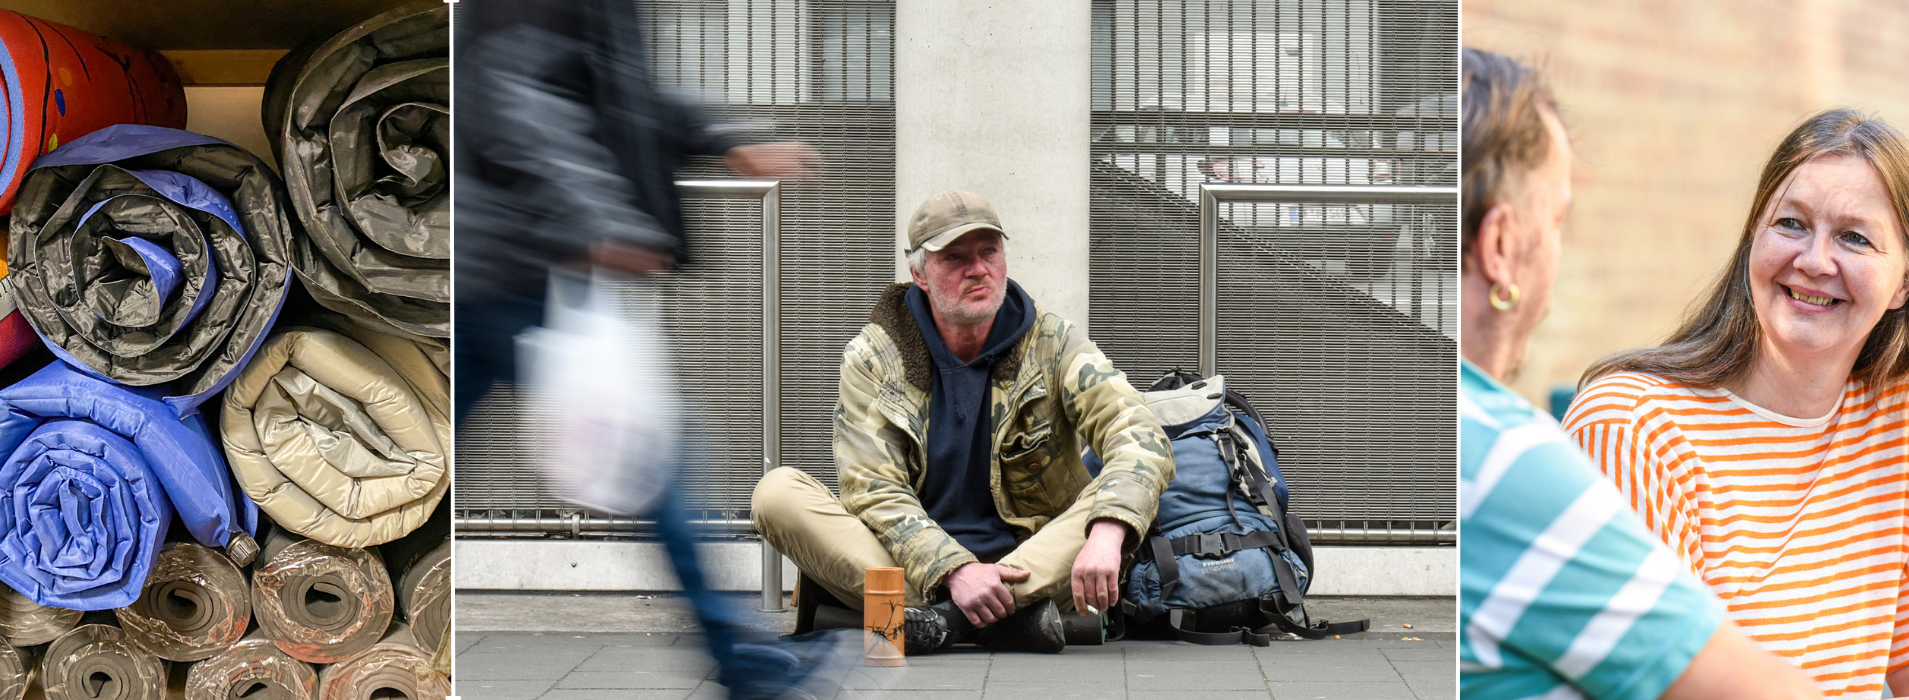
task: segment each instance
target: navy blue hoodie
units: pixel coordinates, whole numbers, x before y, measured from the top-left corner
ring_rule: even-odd
[[[1004,303],[996,315],[982,351],[973,361],[964,364],[952,354],[939,334],[925,292],[917,286],[910,287],[904,296],[935,365],[928,412],[927,467],[920,499],[928,515],[965,548],[984,561],[991,561],[1012,550],[1016,544],[1011,527],[1001,518],[993,498],[990,479],[992,445],[988,382],[996,358],[1017,343],[1035,322],[1034,303],[1018,284],[1008,279]]]

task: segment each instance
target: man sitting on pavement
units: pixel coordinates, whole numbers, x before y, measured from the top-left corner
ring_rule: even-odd
[[[909,220],[908,264],[914,284],[894,284],[883,293],[864,328],[844,351],[834,425],[834,451],[842,497],[802,471],[784,467],[765,475],[751,499],[756,529],[812,580],[850,607],[861,608],[865,568],[901,566],[907,579],[906,653],[916,654],[972,640],[996,649],[1057,652],[1064,647],[1061,610],[1109,610],[1118,603],[1122,557],[1138,545],[1174,472],[1170,442],[1139,394],[1077,326],[1053,314],[1042,314],[1025,291],[1006,277],[1006,235],[990,204],[975,194],[951,190],[929,198]],[[1081,461],[1082,447],[1092,449],[1106,464],[1096,477]]]

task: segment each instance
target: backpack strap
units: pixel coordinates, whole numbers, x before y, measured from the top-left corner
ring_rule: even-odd
[[[1172,550],[1171,541],[1161,535],[1148,538],[1149,549],[1142,551],[1143,559],[1149,552],[1155,562],[1159,573],[1162,599],[1170,594],[1179,577],[1178,567]]]
[[[1296,575],[1290,563],[1280,554],[1292,548],[1291,543],[1287,537],[1290,519],[1284,517],[1283,503],[1276,498],[1276,493],[1263,470],[1252,466],[1251,462],[1242,458],[1236,450],[1248,448],[1228,432],[1226,438],[1220,440],[1222,458],[1236,474],[1242,474],[1265,501],[1269,508],[1276,508],[1282,517],[1275,519],[1276,529],[1270,533],[1276,539],[1266,545],[1272,548],[1274,553],[1271,557],[1275,575],[1280,587],[1280,594],[1288,605],[1297,606],[1303,604],[1303,592],[1299,588]],[[1306,554],[1310,555],[1310,547],[1308,543]]]
[[[1312,621],[1301,605],[1288,605],[1276,597],[1269,596],[1261,599],[1259,608],[1262,614],[1273,622],[1256,632],[1268,633],[1275,628],[1281,631],[1312,640],[1322,639],[1328,635],[1339,635],[1363,633],[1369,629],[1369,618],[1348,622],[1334,623],[1326,620]]]
[[[1259,548],[1281,549],[1284,545],[1275,531],[1265,530],[1242,535],[1231,533],[1203,533],[1169,539],[1162,537],[1155,538],[1166,542],[1173,557],[1191,554],[1203,558],[1221,558],[1236,552]],[[1156,560],[1159,553],[1155,551]]]
[[[1195,611],[1182,609],[1171,609],[1169,613],[1169,623],[1178,638],[1189,643],[1204,645],[1222,645],[1247,644],[1261,647],[1270,646],[1271,634],[1267,633],[1265,627],[1258,630],[1242,627],[1236,627],[1228,632],[1220,633],[1199,632],[1195,630]]]

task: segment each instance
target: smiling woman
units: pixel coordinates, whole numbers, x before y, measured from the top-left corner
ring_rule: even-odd
[[[1909,512],[1902,507],[1909,463],[1909,310],[1909,140],[1884,122],[1851,110],[1832,110],[1807,119],[1785,139],[1763,169],[1755,200],[1729,267],[1666,344],[1608,356],[1585,373],[1585,386],[1566,417],[1566,428],[1645,520],[1724,601],[1748,636],[1815,676],[1826,694],[1877,692],[1887,680],[1898,696],[1909,689],[1909,630],[1895,612],[1909,587],[1902,563],[1909,550]]]

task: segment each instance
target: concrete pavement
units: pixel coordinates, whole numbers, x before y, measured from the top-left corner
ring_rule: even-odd
[[[914,658],[902,669],[857,669],[840,698],[893,698],[899,700],[992,700],[996,698],[1149,698],[1410,699],[1456,698],[1455,601],[1449,598],[1322,598],[1308,603],[1314,615],[1327,618],[1372,617],[1374,630],[1358,639],[1276,642],[1268,647],[1206,647],[1166,641],[1122,641],[1099,646],[1072,646],[1059,655],[996,653],[974,647]],[[457,594],[457,693],[465,700],[716,700],[726,695],[710,677],[714,669],[682,601],[669,596],[461,593]],[[792,614],[750,614],[751,623],[767,632],[786,632]],[[735,596],[736,604],[753,608],[754,596]]]

